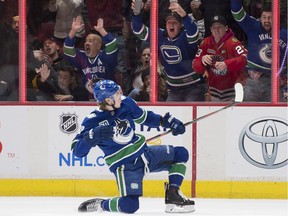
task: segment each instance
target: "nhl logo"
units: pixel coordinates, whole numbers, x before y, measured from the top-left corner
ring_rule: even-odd
[[[63,114],[61,117],[61,121],[60,126],[61,130],[65,133],[72,133],[76,131],[77,129],[77,116],[74,114]]]

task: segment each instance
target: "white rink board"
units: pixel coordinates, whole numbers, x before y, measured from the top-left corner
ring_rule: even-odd
[[[79,159],[73,156],[71,152],[71,144],[73,139],[79,130],[82,120],[95,108],[92,106],[50,106],[46,107],[40,106],[22,106],[20,107],[12,106],[10,107],[1,107],[0,118],[0,140],[2,148],[2,152],[0,152],[0,178],[33,178],[62,179],[114,179],[114,176],[109,172],[108,167],[104,164],[103,153],[97,148],[92,148],[87,157]],[[162,144],[183,145],[189,150],[190,156],[189,164],[191,164],[192,152],[192,134],[191,127],[187,127],[187,132],[182,136],[174,137],[170,134],[154,141],[152,144]],[[192,107],[146,107],[143,109],[149,109],[164,116],[168,109],[171,114],[180,119],[192,118]],[[136,130],[148,138],[164,132],[162,126],[158,130],[149,128],[145,126],[141,128],[138,124]],[[149,179],[167,179],[167,174],[158,173],[149,175]],[[192,175],[192,169],[190,165],[187,169],[186,179],[190,179]],[[13,119],[20,120],[16,122],[10,119],[13,112]]]
[[[0,116],[0,173],[0,178],[15,177],[22,177],[28,175],[30,175],[29,171],[30,161],[29,154],[32,158],[34,154],[29,149],[29,143],[32,138],[30,127],[29,117],[27,114],[27,108],[7,107],[1,107]]]
[[[287,121],[287,107],[234,107],[212,116],[207,119],[198,122],[197,144],[197,180],[246,180],[269,181],[287,181],[288,139],[287,130],[288,132]],[[198,107],[198,116],[214,111],[218,108]],[[246,135],[243,142],[243,133],[251,130],[255,135],[254,139],[258,141],[251,141]],[[245,146],[246,154],[242,155],[240,146]],[[264,140],[270,137],[270,143]],[[250,156],[251,160],[246,160],[245,157]],[[273,152],[275,153],[275,159],[272,158]],[[281,164],[283,167],[277,167],[277,164]],[[248,161],[255,161],[255,163],[251,163]],[[251,128],[251,122],[254,126]],[[263,141],[263,144],[258,142]],[[267,161],[265,162],[264,157]]]
[[[96,179],[114,179],[114,176],[110,172],[104,162],[103,155],[99,148],[92,148],[89,154],[83,159],[75,159],[71,153],[70,148],[72,140],[79,130],[74,132],[76,133],[66,134],[61,130],[50,131],[49,142],[53,147],[49,146],[49,173],[56,178]],[[63,111],[63,107],[50,107],[53,109],[49,110],[53,113],[50,117],[48,125],[59,125],[61,121],[60,118],[63,114],[74,114],[77,116],[78,128],[80,130],[80,125],[85,116],[90,113],[93,107],[71,107],[71,109],[67,109],[67,106],[64,113]],[[156,143],[167,144],[173,144],[178,145],[181,143],[189,149],[191,155],[191,142],[192,138],[189,129],[185,135],[177,138],[169,135],[155,141]],[[174,114],[174,116],[180,119],[184,119],[188,115],[192,116],[191,109],[190,107],[183,108],[179,107],[160,108],[158,107],[149,107],[149,109],[157,113],[164,115],[166,110],[169,109],[169,112]],[[137,132],[143,134],[148,138],[163,132],[162,127],[160,131],[145,127],[141,128],[138,124],[136,127]],[[149,175],[149,179],[166,179],[168,175],[158,174]],[[186,179],[192,175],[192,170],[190,166],[187,170]],[[59,155],[63,156],[61,161]],[[146,131],[150,129],[150,133]]]
[[[99,148],[93,148],[88,156],[83,159],[73,158],[70,150],[71,142],[77,132],[84,117],[91,112],[94,106],[2,106],[0,114],[0,178],[65,179],[115,179],[104,164],[103,156]],[[244,158],[239,149],[239,137],[243,129],[250,122],[260,118],[278,118],[285,122],[287,134],[287,107],[233,107],[197,122],[197,168],[196,172],[197,180],[230,180],[287,181],[287,165],[279,168],[267,169],[256,166],[250,163]],[[183,145],[188,148],[190,157],[187,169],[186,180],[192,179],[192,126],[190,125],[183,136],[174,137],[170,134],[157,139],[154,144],[162,144]],[[151,110],[163,115],[168,111],[176,117],[185,122],[192,121],[192,107],[145,106],[142,108]],[[275,159],[275,163],[287,162],[287,139],[277,146],[278,150]],[[248,150],[253,152],[252,157],[263,164],[263,155],[259,149],[259,145],[251,145]],[[137,130],[148,138],[155,136],[164,131],[153,129],[149,132],[147,127],[142,128],[138,126]],[[198,117],[221,108],[222,107],[197,107]],[[274,133],[274,137],[285,133],[285,127],[276,125],[277,135],[272,125],[267,133],[269,137]],[[148,179],[166,179],[167,173],[148,174]],[[70,121],[64,121],[65,116]]]

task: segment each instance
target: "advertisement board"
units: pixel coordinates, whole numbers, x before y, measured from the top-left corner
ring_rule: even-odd
[[[0,178],[15,177],[21,177],[25,175],[29,175],[30,158],[27,156],[31,154],[29,147],[30,133],[29,128],[30,128],[28,116],[26,114],[27,110],[19,107],[15,107],[15,109],[11,110],[4,108],[1,109],[0,116]]]
[[[151,141],[147,145],[167,145],[184,146],[188,149],[190,158],[187,164],[187,170],[183,184],[183,191],[187,194],[198,197],[210,197],[285,198],[287,186],[287,148],[288,144],[287,107],[249,107],[236,106],[224,110],[186,127],[186,133],[180,136],[174,136],[170,133]],[[117,193],[117,186],[109,187],[114,183],[114,177],[104,163],[104,156],[98,147],[92,148],[87,156],[83,158],[76,158],[71,151],[71,142],[80,129],[82,120],[93,110],[94,106],[2,106],[0,114],[0,192],[4,195],[48,195],[73,196],[104,195],[109,196]],[[195,109],[191,106],[143,106],[142,108],[151,110],[162,115],[168,111],[174,116],[180,119],[185,123],[222,108],[221,106],[199,106]],[[152,196],[160,196],[163,192],[163,181],[167,181],[167,172],[151,173],[145,177],[145,194]],[[148,139],[166,131],[161,127],[153,128],[137,125],[136,132],[144,135]]]
[[[273,180],[280,181],[287,181],[288,147],[288,138],[287,107],[233,107],[226,111],[210,117],[210,118],[197,123],[197,180],[246,180],[269,181]],[[198,111],[199,116],[215,110],[210,107],[200,107]]]
[[[30,106],[24,107],[16,107],[1,107],[0,120],[1,124],[0,131],[1,150],[0,157],[0,170],[1,178],[21,178],[76,179],[115,179],[104,162],[104,154],[96,147],[91,149],[90,153],[85,158],[78,158],[73,155],[71,151],[71,144],[73,139],[80,129],[82,120],[94,109],[93,106],[81,106],[77,107],[73,106],[35,107]],[[151,141],[148,145],[159,145],[163,144],[172,145],[183,145],[189,150],[189,154],[192,155],[192,136],[191,127],[187,127],[187,131],[184,135],[175,137],[170,134]],[[172,115],[180,119],[192,118],[192,111],[191,107],[142,107],[163,115],[169,110]],[[136,132],[140,133],[149,138],[166,131],[162,127],[156,128],[149,128],[146,126],[137,125]],[[160,179],[167,178],[167,174],[158,173],[149,176],[149,178],[156,179]],[[188,165],[186,178],[191,179],[192,168]],[[6,113],[13,113],[13,118],[9,115]],[[188,164],[191,164],[191,158]]]

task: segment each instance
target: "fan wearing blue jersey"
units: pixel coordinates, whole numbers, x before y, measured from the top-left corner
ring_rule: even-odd
[[[172,134],[175,136],[185,133],[185,126],[181,121],[173,117],[168,112],[163,116],[140,108],[133,99],[123,96],[121,88],[114,81],[108,80],[101,80],[94,85],[94,96],[99,105],[96,110],[92,111],[84,120],[82,124],[82,130],[74,139],[72,145],[73,154],[78,157],[83,157],[87,155],[92,148],[97,146],[103,151],[106,164],[115,176],[119,192],[119,197],[106,199],[98,198],[88,200],[79,205],[79,212],[96,211],[103,211],[130,213],[136,212],[139,208],[139,197],[143,195],[143,178],[146,173],[153,172],[168,171],[169,175],[168,179],[170,183],[165,183],[165,194],[166,212],[190,212],[194,211],[194,201],[188,199],[181,195],[180,189],[186,170],[186,163],[189,157],[189,153],[185,147],[175,147],[171,145],[147,146],[145,136],[135,133],[135,124],[140,124],[152,127],[164,127],[172,130]]]
[[[204,101],[204,96],[207,90],[207,88],[204,77],[196,73],[192,67],[192,62],[198,50],[198,29],[196,23],[191,19],[177,1],[170,4],[169,9],[171,12],[166,18],[166,29],[158,28],[158,42],[159,58],[161,63],[164,68],[166,82],[169,90],[168,94],[167,101]],[[145,25],[143,23],[141,16],[136,13],[132,16],[132,29],[134,34],[141,40],[148,42],[150,41],[150,29]],[[131,9],[135,11],[135,0],[132,0]]]
[[[83,72],[83,79],[85,83],[85,86],[91,94],[90,96],[93,98],[93,88],[91,87],[93,83],[102,79],[116,80],[115,75],[115,69],[117,65],[117,58],[118,54],[117,41],[115,37],[110,33],[105,30],[104,25],[104,20],[100,18],[97,20],[97,24],[91,32],[86,36],[84,44],[84,49],[80,49],[75,47],[75,37],[77,32],[84,28],[84,24],[82,18],[79,16],[75,18],[74,17],[69,34],[65,40],[64,45],[64,54],[65,58],[79,70]],[[102,50],[102,44],[104,48]]]
[[[271,102],[271,67],[273,54],[272,51],[272,25],[273,25],[271,5],[267,3],[261,10],[261,15],[258,20],[253,17],[249,16],[244,10],[242,5],[241,0],[231,0],[231,8],[234,18],[239,24],[246,34],[248,39],[247,51],[248,49],[247,63],[246,67],[249,75],[246,83],[244,87],[244,101],[263,102]],[[280,29],[279,47],[280,53],[280,61],[282,64],[282,72],[287,74],[287,61],[285,61],[285,52],[287,52],[287,29]]]

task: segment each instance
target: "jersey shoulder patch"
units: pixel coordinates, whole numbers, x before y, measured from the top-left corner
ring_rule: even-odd
[[[232,37],[232,42],[234,42],[234,43],[239,41],[236,37]]]

